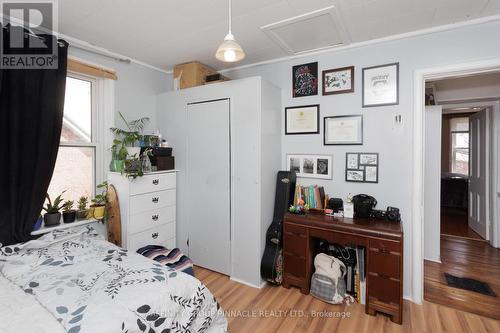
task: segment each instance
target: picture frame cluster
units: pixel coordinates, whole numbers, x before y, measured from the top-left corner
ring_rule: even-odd
[[[361,72],[361,108],[390,106],[399,104],[399,63],[395,62],[376,66],[364,67]],[[364,141],[363,130],[363,114],[347,114],[343,115],[331,115],[323,117],[323,146],[340,145],[363,145]],[[320,133],[320,105],[316,104],[290,106],[285,108],[285,135],[311,135]],[[379,153],[346,152],[345,177],[346,182],[373,183],[379,183]],[[296,154],[287,154],[287,169],[296,171],[298,177],[326,179],[332,179],[332,155]],[[321,74],[321,92],[323,96],[355,93],[355,65],[323,70]],[[320,82],[318,72],[318,61],[292,66],[292,98],[318,95],[318,86]]]

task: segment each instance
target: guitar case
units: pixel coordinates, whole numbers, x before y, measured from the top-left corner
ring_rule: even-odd
[[[282,255],[282,227],[284,216],[290,206],[293,202],[296,183],[296,174],[292,171],[279,171],[277,177],[275,201],[273,220],[266,233],[266,244],[261,263],[261,277],[272,284],[279,285],[282,283],[283,264]]]

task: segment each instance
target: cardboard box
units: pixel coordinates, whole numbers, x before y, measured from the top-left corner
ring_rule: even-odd
[[[174,79],[179,79],[179,88],[183,89],[203,85],[206,83],[206,76],[209,75],[216,74],[217,71],[197,61],[185,63],[183,64],[179,64],[174,67],[173,75]]]

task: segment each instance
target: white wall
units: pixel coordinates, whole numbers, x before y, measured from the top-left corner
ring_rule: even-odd
[[[449,31],[419,36],[356,48],[329,52],[282,62],[237,70],[226,73],[229,77],[238,78],[259,75],[282,88],[283,106],[321,103],[321,116],[352,114],[362,113],[364,117],[364,146],[323,146],[322,127],[319,135],[308,135],[282,136],[282,167],[285,167],[285,153],[306,153],[329,154],[333,156],[333,181],[311,181],[324,186],[327,193],[333,196],[345,197],[349,193],[366,193],[375,196],[379,202],[378,208],[385,208],[388,204],[401,208],[405,235],[404,276],[404,297],[411,298],[411,283],[412,279],[411,260],[412,238],[411,232],[412,184],[412,150],[413,74],[415,70],[446,65],[500,57],[500,43],[496,42],[500,33],[500,22],[496,21]],[[318,61],[320,70],[355,65],[355,93],[339,95],[291,98],[291,67],[296,64]],[[379,107],[362,109],[361,104],[361,69],[365,67],[394,62],[400,62],[400,102],[398,106]],[[345,151],[380,152],[380,167],[379,184],[364,184],[348,183],[344,181]],[[394,115],[402,114],[403,124],[394,125]],[[284,118],[282,114],[282,133],[284,133]],[[312,182],[300,179],[303,184]]]
[[[124,123],[119,119],[118,112],[121,112],[125,116],[128,121],[142,117],[149,117],[151,121],[145,128],[145,133],[151,133],[156,127],[156,95],[166,91],[172,90],[172,82],[171,75],[134,63],[127,64],[110,58],[98,55],[70,47],[69,57],[73,57],[109,68],[115,70],[118,78],[115,83],[115,113],[114,117],[116,126],[122,127]]]
[[[453,101],[462,101],[472,99],[477,100],[481,100],[500,97],[500,72],[491,74],[477,75],[468,77],[447,79],[443,80],[435,81],[434,84],[436,88],[436,99],[438,103]]]

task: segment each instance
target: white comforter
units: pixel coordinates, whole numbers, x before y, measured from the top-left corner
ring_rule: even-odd
[[[37,332],[58,332],[52,328],[56,325],[70,333],[87,332],[95,333],[102,332],[146,332],[150,333],[183,332],[227,332],[227,323],[217,302],[207,288],[196,279],[187,274],[175,272],[135,253],[130,253],[107,242],[95,233],[91,227],[83,227],[78,229],[54,231],[37,240],[17,245],[0,248],[0,273],[10,281],[9,293],[14,296],[17,291],[12,288],[12,283],[24,291],[23,303],[35,299],[53,316],[48,323],[46,313],[43,323],[38,321],[44,314],[42,309],[32,305],[40,317],[25,317],[26,326],[22,331],[33,332],[30,325],[37,321]],[[1,306],[0,317],[10,316],[7,312],[12,306]],[[19,331],[14,327],[20,322],[11,320],[12,332]],[[22,310],[13,312],[20,317]],[[10,327],[0,326],[8,332]]]

